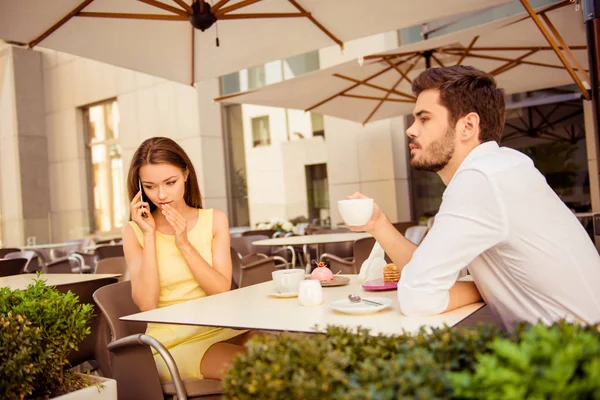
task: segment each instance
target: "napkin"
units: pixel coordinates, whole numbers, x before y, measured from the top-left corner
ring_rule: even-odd
[[[385,253],[383,249],[379,243],[376,241],[368,258],[365,260],[361,266],[358,278],[360,282],[371,281],[369,280],[379,279],[383,277],[383,269],[387,262],[385,259]]]

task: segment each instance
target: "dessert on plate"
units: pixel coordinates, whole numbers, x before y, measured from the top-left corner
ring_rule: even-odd
[[[383,276],[384,282],[398,282],[400,278],[400,271],[396,265],[392,263],[391,263],[384,266],[383,271]]]
[[[333,280],[334,279],[334,275],[324,262],[319,262],[316,268],[312,271],[311,275],[311,279],[315,280],[319,280],[321,282],[329,282]]]

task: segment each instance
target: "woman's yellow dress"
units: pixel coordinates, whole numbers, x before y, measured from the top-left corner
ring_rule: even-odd
[[[200,369],[201,361],[205,353],[211,345],[233,338],[246,332],[245,330],[236,330],[225,328],[148,323],[146,334],[156,338],[170,351],[176,362],[182,379],[203,379]],[[182,254],[176,246],[174,235],[167,235],[156,231],[156,249],[160,283],[159,308],[207,296],[193,276]],[[213,209],[198,209],[198,219],[193,229],[188,232],[188,239],[206,261],[212,266],[212,233]],[[171,377],[166,366],[161,357],[154,352],[154,357],[161,381],[171,381]],[[134,221],[130,221],[139,242],[143,248],[143,233]]]

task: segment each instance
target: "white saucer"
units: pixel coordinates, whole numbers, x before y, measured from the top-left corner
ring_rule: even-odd
[[[280,298],[289,298],[296,297],[298,296],[298,292],[281,293],[279,292],[268,292],[270,293],[266,293],[270,296]]]
[[[334,301],[330,304],[331,308],[337,311],[348,314],[359,315],[370,314],[378,312],[388,307],[392,304],[392,299],[380,297],[364,297],[364,299],[373,301],[383,304],[380,306],[369,303],[364,302],[354,303],[347,299],[342,299]]]

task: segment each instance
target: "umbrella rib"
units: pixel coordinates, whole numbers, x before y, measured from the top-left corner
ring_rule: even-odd
[[[439,65],[443,68],[445,68],[444,64],[436,57],[434,53],[432,53],[431,56],[438,64]]]
[[[392,63],[389,59],[390,58],[386,58],[385,61],[403,77],[410,83],[412,84],[412,80],[397,66]],[[386,91],[389,89],[385,89]]]
[[[404,53],[392,53],[380,55],[372,55],[364,56],[363,59],[365,60],[378,59],[383,60],[388,59],[392,59],[409,55],[413,55],[416,53],[414,52],[406,52]]]
[[[513,61],[512,59],[503,57],[492,56],[472,53],[470,53],[467,57],[486,59],[500,61]],[[566,68],[559,65],[555,65],[543,63],[528,61],[523,60],[521,63],[522,64],[537,66],[552,68],[564,70]],[[441,49],[442,52],[447,53],[453,55],[457,55],[452,53],[457,50],[462,51],[462,49]]]
[[[231,12],[236,10],[256,3],[261,1],[263,0],[243,0],[245,1],[240,1],[240,2],[227,7],[219,8],[214,14],[217,19],[218,19],[223,15],[229,12]]]
[[[138,0],[138,1],[149,5],[158,8],[165,10],[178,15],[187,17],[188,16],[187,12],[178,8],[171,6],[168,5],[155,0]]]
[[[522,131],[523,130],[522,128],[507,122],[505,122],[505,125],[510,127],[518,131]]]
[[[538,108],[539,107],[534,107],[534,111],[542,118],[542,123],[535,127],[535,129],[540,129],[544,124],[548,125],[551,129],[555,129],[552,123],[548,120],[548,116],[552,115],[557,108],[559,103],[557,103],[553,109],[548,113],[548,115],[543,114]]]
[[[416,101],[412,100],[395,99],[391,98],[379,97],[360,95],[348,94],[346,93],[339,96],[344,97],[372,100],[383,101],[399,102],[403,103],[413,103]]]
[[[309,13],[248,13],[246,14],[226,14],[219,17],[219,20],[248,19],[276,18],[287,18],[308,17]]]
[[[375,78],[388,71],[392,69],[392,67],[387,67],[369,77],[366,78],[359,82],[358,82],[351,86],[333,95],[310,107],[304,110],[306,112],[311,111],[316,108],[328,102],[345,93],[370,80]],[[419,56],[418,54],[414,54],[413,56],[399,62],[397,65],[401,64]]]
[[[489,75],[496,76],[507,71],[516,67],[522,63],[522,60],[538,52],[536,51],[538,50],[531,50],[525,54],[511,61],[510,61],[503,65],[497,68],[490,72],[489,71]]]
[[[460,65],[462,62],[470,52],[476,42],[479,38],[479,36],[475,36],[472,40],[468,46],[465,50],[465,51],[461,56],[456,65]]]
[[[193,10],[191,6],[186,3],[182,0],[172,0],[176,3],[181,7],[190,15],[193,13]]]
[[[518,51],[531,50],[536,49],[540,51],[546,51],[553,50],[552,47],[546,46],[506,46],[502,47],[474,47],[470,50],[475,51]],[[571,49],[576,50],[586,50],[588,46],[582,45],[577,46],[567,46]],[[454,48],[451,50],[457,50],[462,51],[462,48]],[[565,49],[561,46],[559,46],[559,49]]]
[[[576,68],[584,74],[584,78],[590,83],[590,78],[585,72],[583,67],[576,58],[569,47],[564,40],[562,36],[558,31],[555,26],[545,12],[540,14],[542,18],[553,34],[558,41],[561,46],[560,48],[566,53],[567,57],[569,57],[571,61]]]
[[[344,47],[343,42],[334,35],[318,21],[313,17],[311,13],[306,17],[315,25],[332,40],[342,48]],[[307,13],[307,11],[295,0],[287,0],[302,13]]]
[[[370,122],[369,121],[378,110],[384,102],[396,88],[405,78],[408,73],[412,70],[419,60],[420,57],[417,57],[416,59],[407,70],[405,74],[400,74],[402,75],[398,80],[394,86],[388,90],[384,97],[384,99],[380,101],[378,105],[374,108],[367,118],[363,123],[363,127],[366,123]]]
[[[586,100],[590,100],[590,96],[589,93],[568,61],[560,50],[543,25],[541,21],[538,16],[531,7],[528,0],[519,0],[528,13],[546,40],[553,49],[555,53],[561,62],[567,70],[574,81],[581,91],[583,96]]]
[[[32,41],[28,43],[28,47],[31,48],[35,47],[38,44],[58,29],[76,15],[95,0],[84,0],[80,5],[75,8],[65,16],[62,18],[51,27],[44,32],[39,36]]]
[[[81,17],[106,18],[125,19],[133,19],[152,20],[175,21],[187,21],[189,17],[178,15],[171,15],[149,14],[118,13],[96,12],[81,12],[76,16]]]
[[[350,81],[357,83],[376,89],[384,91],[385,91],[389,90],[385,88],[384,87],[373,84],[366,82],[361,82],[360,80],[350,77],[336,73],[337,74],[333,74],[333,76]],[[406,97],[412,100],[416,100],[416,97],[413,96],[400,91],[394,90],[393,93],[400,96]]]
[[[216,4],[211,7],[211,12],[215,13],[218,10],[229,2],[231,0],[221,0],[216,3]]]

